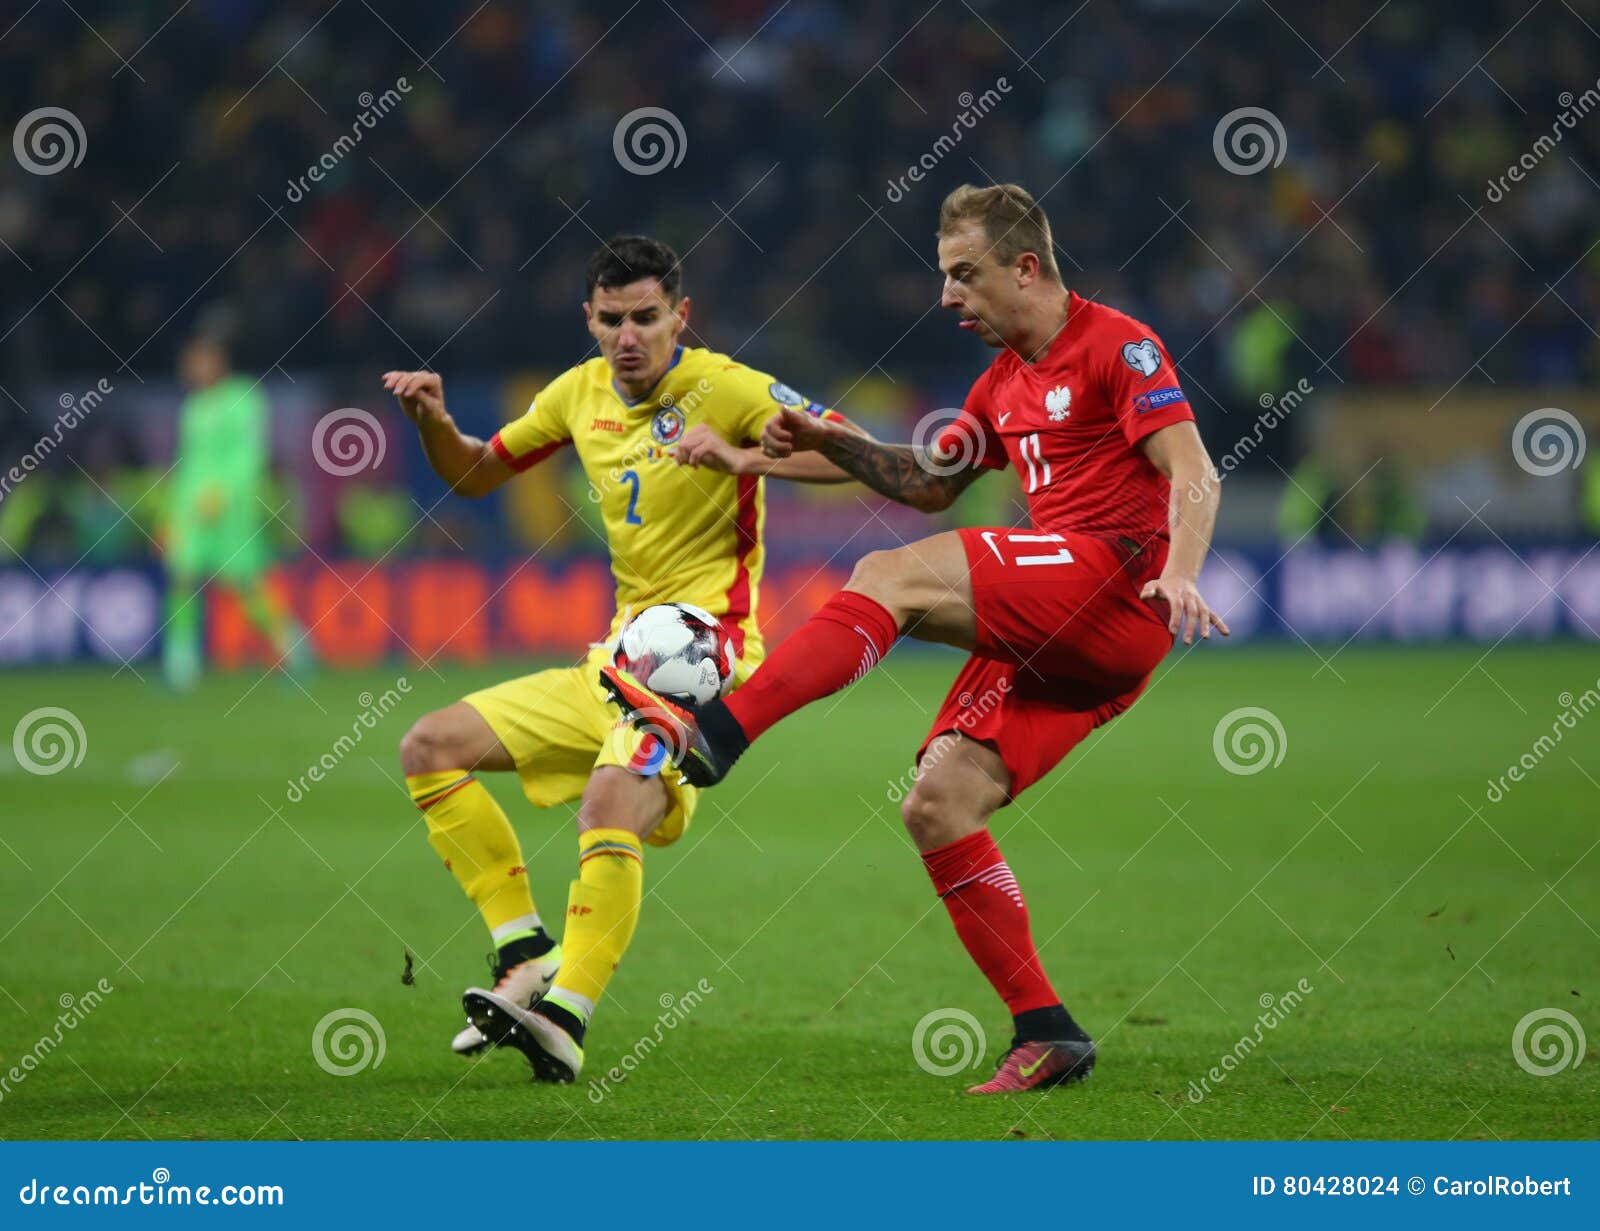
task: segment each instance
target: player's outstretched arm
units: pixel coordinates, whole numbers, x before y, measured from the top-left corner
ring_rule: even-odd
[[[496,489],[515,473],[486,442],[461,432],[445,407],[441,376],[425,371],[390,371],[383,374],[383,384],[397,399],[404,414],[418,429],[426,456],[434,471],[458,494],[470,497],[481,497]]]
[[[1226,637],[1230,631],[1221,617],[1211,610],[1197,588],[1198,574],[1208,551],[1220,498],[1219,479],[1193,421],[1182,421],[1157,430],[1140,442],[1145,453],[1171,483],[1169,519],[1170,545],[1167,563],[1160,577],[1145,584],[1141,598],[1165,600],[1170,606],[1169,630],[1177,635],[1181,625],[1183,643],[1192,644],[1195,631],[1207,640],[1213,626]]]
[[[928,513],[948,509],[962,492],[983,472],[974,464],[951,472],[924,447],[909,445],[892,445],[879,442],[854,427],[834,423],[787,408],[769,420],[763,432],[762,449],[770,457],[789,459],[796,453],[814,452],[881,495]]]
[[[728,442],[708,424],[694,424],[673,450],[673,458],[678,464],[705,468],[736,475],[753,475],[778,478],[796,482],[823,484],[849,482],[852,476],[819,454],[807,453],[778,458],[770,456],[759,447],[741,447]]]

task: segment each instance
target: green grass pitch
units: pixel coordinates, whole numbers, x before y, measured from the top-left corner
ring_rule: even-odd
[[[2,677],[5,811],[0,838],[0,1138],[1134,1138],[1593,1138],[1600,1129],[1600,1062],[1535,1077],[1513,1059],[1513,1031],[1528,1013],[1559,1008],[1600,1042],[1600,728],[1583,719],[1496,803],[1486,791],[1596,678],[1592,647],[1345,651],[1324,670],[1307,651],[1203,650],[1169,660],[1149,695],[998,819],[994,829],[1026,892],[1047,968],[1072,1009],[1100,1040],[1100,1068],[1083,1088],[978,1101],[962,1094],[1005,1045],[1008,1019],[960,947],[902,830],[892,790],[958,662],[941,652],[899,654],[860,686],[781,725],[705,803],[679,847],[649,853],[641,928],[590,1033],[586,1079],[570,1088],[535,1087],[514,1052],[462,1062],[447,1051],[462,988],[483,979],[486,934],[429,847],[400,781],[393,748],[412,717],[512,669],[409,670],[410,695],[296,803],[285,792],[396,674],[322,675],[305,696],[282,681],[213,676],[194,697],[175,698],[124,673],[25,672]],[[575,856],[569,807],[535,813],[503,777],[492,785],[520,828],[541,909],[559,921]],[[69,708],[87,734],[83,763],[46,778],[9,760],[14,723],[43,705]],[[1282,763],[1245,776],[1224,771],[1212,749],[1219,719],[1247,705],[1271,710],[1287,736]],[[975,1067],[941,1077],[917,1065],[912,1032],[927,1013],[967,1010],[987,1034]],[[353,1007],[371,1015],[383,1037],[382,1062],[336,1077],[315,1062],[312,1033],[328,1013]],[[103,979],[111,989],[71,1027],[60,1027],[62,996],[81,997]],[[1310,987],[1273,1028],[1259,1028],[1262,1000]],[[626,1081],[589,1085],[629,1056]]]

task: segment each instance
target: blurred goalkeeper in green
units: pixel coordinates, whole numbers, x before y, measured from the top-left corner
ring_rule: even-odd
[[[189,392],[180,409],[176,467],[172,475],[165,540],[168,585],[163,667],[168,685],[180,692],[193,687],[202,669],[204,587],[218,583],[235,592],[252,623],[267,637],[275,652],[277,665],[295,673],[310,665],[310,649],[302,630],[264,582],[272,557],[271,509],[268,503],[270,452],[267,399],[257,383],[232,372],[225,329],[214,324],[191,337],[179,355],[179,378]]]

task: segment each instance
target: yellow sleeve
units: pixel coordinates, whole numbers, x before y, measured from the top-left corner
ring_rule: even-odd
[[[520,472],[532,467],[571,440],[569,410],[576,369],[569,369],[542,390],[521,417],[508,424],[492,437],[490,444],[495,453],[515,471]]]
[[[844,417],[770,375],[742,365],[735,365],[724,376],[733,414],[731,442],[742,446],[758,443],[764,426],[770,418],[786,407],[837,421],[843,421]]]

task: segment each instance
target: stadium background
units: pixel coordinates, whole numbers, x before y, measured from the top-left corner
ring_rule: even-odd
[[[1595,966],[1594,745],[1580,721],[1598,704],[1600,337],[1600,19],[1583,3],[986,3],[683,3],[35,2],[0,15],[0,420],[0,771],[9,813],[0,846],[0,1061],[49,1069],[0,1086],[0,1136],[303,1136],[1594,1137],[1594,1063],[1540,1077],[1506,1043],[1539,1012],[1588,1015]],[[1004,1106],[966,1101],[909,1052],[937,1006],[971,1006],[1000,1043],[989,991],[958,951],[898,826],[910,752],[954,667],[943,651],[899,652],[834,706],[812,708],[751,752],[678,849],[652,857],[645,920],[592,1038],[597,1075],[664,1035],[657,1007],[708,981],[717,992],[619,1090],[532,1091],[502,1055],[462,1070],[443,1050],[483,948],[476,918],[422,842],[392,752],[410,718],[484,683],[577,653],[609,614],[605,552],[582,479],[556,458],[482,503],[448,497],[377,379],[389,367],[436,366],[455,415],[483,435],[521,410],[542,381],[591,351],[578,308],[585,256],[615,230],[656,232],[686,252],[694,335],[901,440],[958,400],[991,355],[938,311],[932,233],[941,194],[960,181],[1027,183],[1051,212],[1067,284],[1148,320],[1169,345],[1225,484],[1205,591],[1237,629],[1229,644],[1172,654],[1147,699],[996,822],[1032,906],[1045,959],[1104,1044],[1093,1092]],[[208,598],[213,673],[184,697],[161,686],[161,509],[176,436],[178,346],[220,304],[241,325],[237,362],[271,396],[278,582],[333,669],[280,681],[229,598]],[[780,637],[868,551],[938,524],[860,492],[769,486],[767,633]],[[524,835],[541,905],[565,894],[571,826],[492,783]],[[340,1005],[380,1022],[378,1067],[330,1068],[316,1046]],[[1223,1082],[1215,1067],[1301,979],[1317,989]],[[1013,480],[989,477],[949,517],[988,523],[1021,515]],[[58,144],[31,145],[25,119],[48,107],[71,115]],[[665,147],[629,143],[625,116],[661,108]],[[60,1006],[114,983],[81,1026]],[[54,747],[28,743],[30,718],[57,724]],[[1224,739],[1242,716],[1254,749]]]
[[[686,253],[695,340],[727,351],[901,439],[928,413],[955,405],[989,356],[938,312],[930,235],[940,195],[957,182],[1013,179],[1035,187],[1051,210],[1068,283],[1154,324],[1175,354],[1213,454],[1232,462],[1209,585],[1242,637],[1589,637],[1600,620],[1600,567],[1582,548],[1600,527],[1600,465],[1517,467],[1514,430],[1529,413],[1556,406],[1593,426],[1599,262],[1589,241],[1600,136],[1567,86],[1591,80],[1593,35],[1567,6],[1480,5],[1436,25],[1430,5],[1326,5],[1289,23],[1261,6],[1154,4],[1130,21],[1110,6],[1004,12],[960,4],[867,12],[802,0],[786,5],[515,6],[207,3],[102,7],[35,6],[0,42],[5,113],[19,118],[41,99],[69,98],[87,138],[81,164],[47,176],[8,168],[0,203],[7,276],[0,284],[0,457],[35,465],[0,504],[2,661],[146,657],[158,647],[160,480],[173,457],[176,349],[202,312],[226,303],[242,324],[238,368],[261,378],[274,406],[275,535],[292,597],[325,657],[355,663],[410,650],[473,659],[499,651],[568,650],[604,619],[603,543],[570,458],[478,506],[444,498],[375,374],[426,362],[446,373],[454,413],[485,436],[590,344],[577,311],[583,258],[603,237],[625,228],[661,234]],[[819,564],[920,533],[920,518],[853,491],[771,487],[772,594],[780,634],[811,602],[787,597]],[[614,141],[625,112],[664,107],[681,127],[650,174],[630,172]],[[1222,116],[1253,105],[1280,122],[1250,175],[1222,166],[1213,137]],[[349,465],[317,465],[317,422],[351,406],[375,416]],[[253,653],[237,612],[213,600],[212,647],[228,663]],[[955,515],[980,522],[1015,518],[1014,490],[987,483]],[[1564,137],[1525,185],[1489,186],[1554,126]],[[578,605],[572,628],[522,617],[551,594]],[[1400,584],[1420,572],[1430,612],[1412,613]],[[365,587],[359,600],[324,582],[329,566]],[[58,424],[87,392],[92,411]]]

